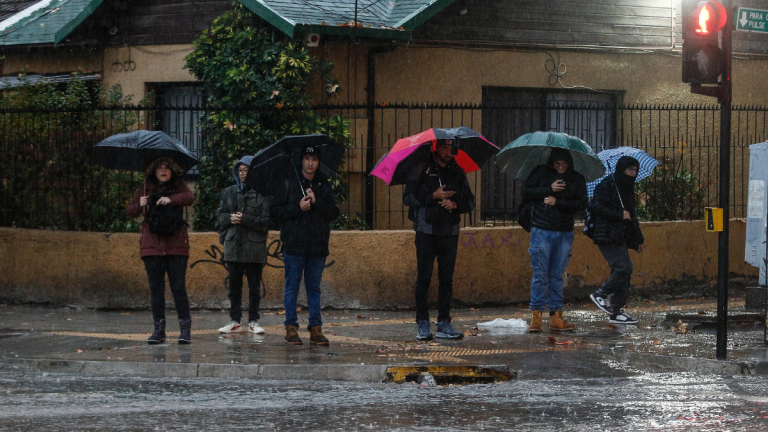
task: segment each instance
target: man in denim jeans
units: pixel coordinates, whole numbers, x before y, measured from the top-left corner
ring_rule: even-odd
[[[301,345],[303,341],[298,337],[297,299],[301,281],[303,276],[306,289],[309,314],[310,343],[321,345],[329,345],[328,339],[322,334],[321,303],[320,283],[329,251],[330,223],[338,217],[340,213],[330,183],[317,169],[319,164],[319,153],[315,147],[309,146],[302,150],[301,172],[298,179],[290,176],[285,181],[284,187],[273,199],[269,214],[281,222],[280,232],[285,270],[285,290],[284,295],[286,343]]]
[[[556,331],[575,331],[575,326],[567,322],[562,316],[563,298],[563,274],[570,259],[574,234],[574,219],[577,212],[586,208],[588,199],[585,178],[573,169],[573,159],[569,151],[561,148],[552,148],[547,164],[539,166],[533,170],[527,179],[522,190],[523,199],[533,203],[531,210],[531,234],[529,251],[533,270],[530,307],[532,316],[529,332],[542,332],[542,313],[548,305],[550,313],[549,329]]]

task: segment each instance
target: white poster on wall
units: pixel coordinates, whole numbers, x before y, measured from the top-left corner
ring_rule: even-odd
[[[765,180],[750,180],[749,183],[748,206],[748,213],[747,217],[750,218],[761,219],[765,217]]]

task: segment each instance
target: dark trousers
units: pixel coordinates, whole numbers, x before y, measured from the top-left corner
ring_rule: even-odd
[[[242,315],[242,299],[243,275],[247,278],[249,290],[249,321],[258,321],[260,317],[258,312],[260,304],[261,284],[262,273],[264,265],[259,263],[226,262],[229,275],[229,285],[230,317],[233,321],[240,322]]]
[[[167,256],[150,256],[142,258],[144,262],[149,281],[151,297],[151,304],[154,321],[165,320],[165,276],[168,275],[171,291],[173,296],[178,318],[186,320],[190,319],[190,308],[185,285],[185,281],[188,258],[187,256],[173,255]]]
[[[598,245],[599,250],[607,261],[611,270],[611,275],[604,283],[601,288],[604,294],[611,295],[611,308],[617,312],[625,305],[629,289],[631,285],[630,282],[633,269],[633,265],[628,252],[628,247],[621,245]]]
[[[417,279],[415,288],[416,316],[417,321],[429,320],[428,301],[428,292],[434,266],[435,259],[437,257],[439,286],[438,291],[438,322],[445,321],[450,321],[450,310],[452,298],[452,286],[458,243],[458,236],[442,236],[416,232],[415,243],[417,254]]]

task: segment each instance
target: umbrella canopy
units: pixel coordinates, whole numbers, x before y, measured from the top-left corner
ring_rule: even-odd
[[[629,156],[637,159],[640,165],[638,170],[638,174],[636,179],[636,183],[651,175],[654,169],[660,162],[642,150],[631,147],[620,147],[602,151],[597,155],[603,162],[607,170],[607,174],[596,180],[587,183],[588,196],[591,197],[594,195],[594,190],[598,183],[613,172],[618,161],[622,156]]]
[[[398,140],[389,152],[382,157],[370,174],[378,177],[391,186],[406,183],[408,174],[415,164],[424,161],[429,153],[435,150],[437,140],[446,139],[453,140],[453,147],[457,152],[455,159],[458,165],[467,173],[479,170],[483,164],[499,152],[499,148],[477,132],[467,127],[458,127],[456,128],[433,128],[412,136]]]
[[[512,174],[519,179],[526,179],[533,169],[540,165],[546,164],[550,155],[552,147],[563,148],[569,151],[574,161],[573,169],[583,175],[587,182],[603,177],[605,173],[605,167],[589,145],[580,138],[557,132],[534,132],[525,134],[511,142],[499,152],[496,163],[506,172]]]
[[[325,135],[321,134],[286,136],[258,152],[251,162],[249,171],[245,181],[246,185],[254,189],[263,196],[272,196],[278,186],[289,176],[299,176],[297,165],[301,163],[301,150],[309,146],[314,146],[320,161],[319,168],[325,175],[331,175],[337,171],[344,157],[345,149]]]
[[[111,136],[94,146],[91,157],[92,162],[109,169],[136,171],[143,171],[151,162],[160,157],[171,157],[185,172],[199,163],[198,159],[179,141],[160,131],[137,130],[132,132],[118,134]]]

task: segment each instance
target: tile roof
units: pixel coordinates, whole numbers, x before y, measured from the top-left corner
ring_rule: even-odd
[[[0,21],[2,21],[34,4],[40,0],[0,0]]]
[[[36,44],[56,44],[60,42],[88,17],[93,13],[103,0],[44,0],[30,3],[27,8],[8,17],[0,23],[0,46]]]
[[[242,4],[289,36],[293,36],[297,33],[310,33],[356,35],[362,37],[410,39],[412,30],[455,1],[453,0],[356,0],[302,0],[237,0]],[[357,25],[355,25],[355,6],[357,2]]]

